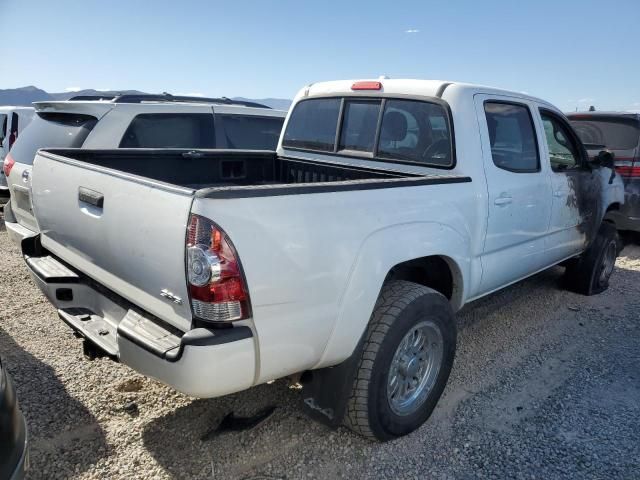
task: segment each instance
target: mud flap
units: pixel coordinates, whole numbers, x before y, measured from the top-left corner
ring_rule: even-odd
[[[351,356],[340,364],[333,366],[311,371],[309,380],[303,381],[302,397],[303,401],[303,411],[313,419],[332,428],[336,428],[342,425],[349,397],[352,390],[353,384],[364,345],[364,335]]]

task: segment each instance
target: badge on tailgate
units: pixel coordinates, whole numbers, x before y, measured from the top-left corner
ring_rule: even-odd
[[[80,187],[78,197],[79,201],[95,206],[99,208],[103,208],[104,199],[104,195],[101,193],[84,187]]]

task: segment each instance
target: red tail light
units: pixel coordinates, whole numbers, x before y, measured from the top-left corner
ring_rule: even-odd
[[[640,177],[640,166],[617,166],[616,169],[617,173],[621,176],[627,178],[629,177],[634,178]]]
[[[8,177],[16,161],[12,158],[11,154],[7,154],[4,160],[3,165],[3,170],[6,177]]]
[[[351,89],[355,91],[356,90],[382,90],[382,83],[378,81],[360,81],[352,84]]]
[[[203,320],[216,321],[232,321],[244,319],[250,317],[250,304],[248,291],[237,253],[226,233],[212,221],[199,215],[191,215],[190,219],[186,245],[188,286],[191,299],[192,310],[195,316]]]

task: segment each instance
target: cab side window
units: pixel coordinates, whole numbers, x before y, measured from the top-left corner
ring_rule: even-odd
[[[538,148],[533,120],[527,105],[495,101],[487,101],[484,105],[493,162],[498,168],[516,173],[530,173],[540,171],[540,166]]]
[[[573,136],[569,133],[568,128],[565,124],[551,114],[541,111],[541,116],[544,128],[550,159],[552,171],[559,172],[575,168],[580,165],[580,155]]]

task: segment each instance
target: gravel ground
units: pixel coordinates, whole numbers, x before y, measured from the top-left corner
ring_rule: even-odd
[[[79,340],[74,338],[29,278],[21,258],[1,226],[0,231],[0,351],[14,379],[30,427],[32,467],[29,478],[231,478],[258,479],[327,478],[639,478],[640,466],[640,307],[640,246],[631,244],[621,254],[609,291],[590,299],[560,290],[557,285],[563,269],[555,268],[471,305],[459,313],[459,348],[450,382],[433,416],[421,429],[402,439],[384,444],[372,444],[343,429],[331,430],[306,418],[299,408],[299,394],[279,381],[220,399],[194,400],[109,360],[84,361]],[[251,414],[271,404],[277,407],[273,415],[255,429],[201,439],[226,413]]]

